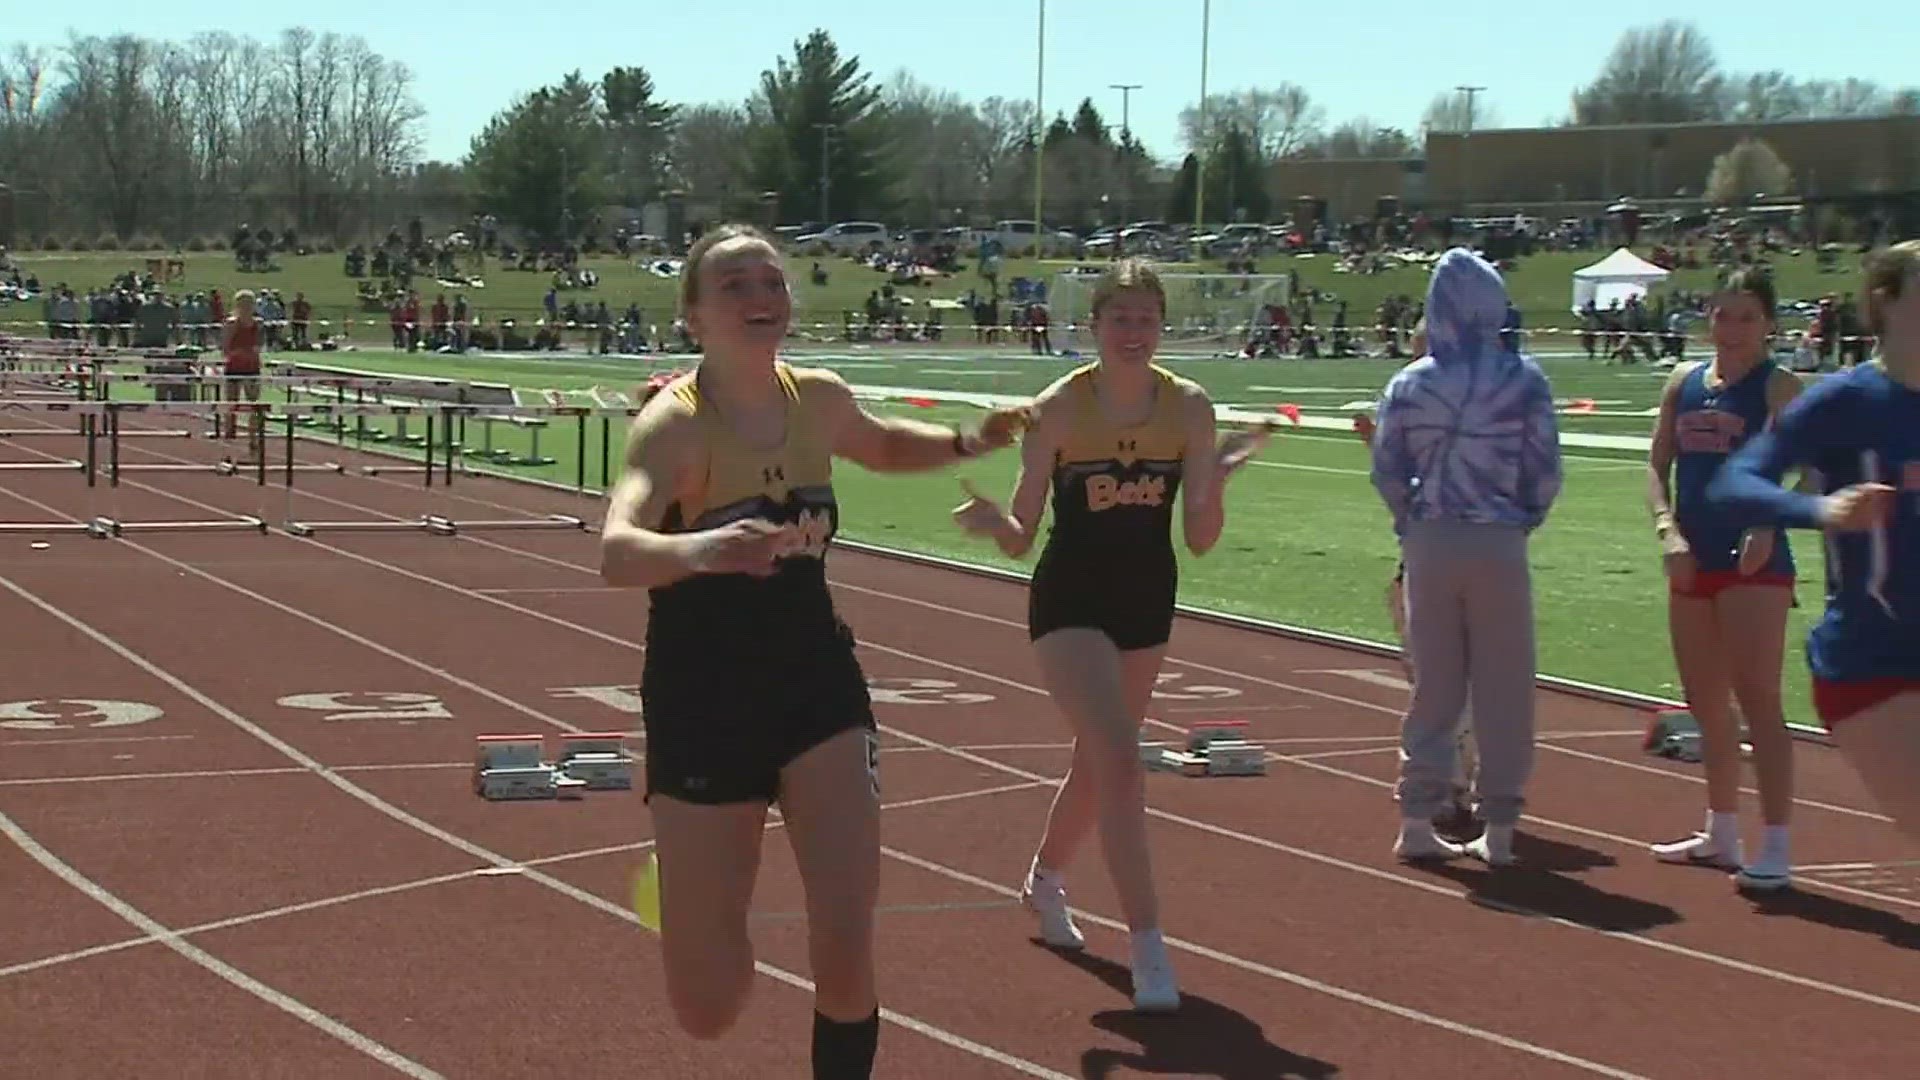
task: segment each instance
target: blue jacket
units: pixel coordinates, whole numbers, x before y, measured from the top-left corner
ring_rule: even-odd
[[[1500,332],[1507,318],[1509,298],[1495,268],[1463,248],[1448,251],[1436,266],[1428,292],[1426,319],[1430,354],[1398,371],[1382,393],[1372,447],[1372,481],[1393,517],[1396,533],[1403,534],[1409,522],[1437,521],[1520,526],[1530,531],[1542,523],[1561,489],[1562,477],[1556,416],[1548,378],[1532,359],[1501,347]]]

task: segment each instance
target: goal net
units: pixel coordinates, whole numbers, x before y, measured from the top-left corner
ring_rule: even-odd
[[[1267,321],[1267,306],[1286,307],[1289,274],[1182,273],[1161,271],[1159,276],[1167,295],[1166,333],[1162,343],[1167,350],[1222,355],[1238,353]],[[1103,267],[1082,267],[1056,274],[1048,299],[1050,321],[1057,334],[1082,351],[1094,348],[1089,326],[1092,296]]]

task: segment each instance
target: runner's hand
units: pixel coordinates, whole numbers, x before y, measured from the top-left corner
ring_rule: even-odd
[[[691,560],[695,573],[718,574],[741,573],[764,577],[773,574],[777,560],[795,547],[799,541],[796,530],[757,518],[745,518],[698,534]]]
[[[1248,462],[1266,445],[1277,426],[1274,422],[1268,421],[1251,431],[1237,430],[1227,435],[1221,442],[1218,449],[1218,468],[1222,481]]]
[[[982,452],[1000,449],[1010,445],[1031,424],[1031,409],[1026,406],[1002,406],[991,409],[983,420],[974,438],[978,450]]]
[[[1820,516],[1822,525],[1829,530],[1840,532],[1858,532],[1880,527],[1885,524],[1891,513],[1896,495],[1895,490],[1888,485],[1876,483],[1864,483],[1849,486],[1825,497],[1822,502]]]
[[[966,533],[973,536],[992,538],[1001,534],[1007,527],[1007,516],[1002,507],[993,500],[979,493],[970,481],[963,478],[960,483],[969,498],[952,511],[953,520]]]
[[[1682,547],[1677,550],[1668,550],[1663,556],[1664,570],[1670,582],[1675,588],[1684,591],[1691,587],[1697,572],[1697,564],[1689,548]]]

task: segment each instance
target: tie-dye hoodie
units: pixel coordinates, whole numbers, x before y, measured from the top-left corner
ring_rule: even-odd
[[[1542,523],[1559,492],[1562,480],[1557,427],[1549,381],[1534,360],[1502,348],[1499,337],[1509,307],[1503,280],[1492,266],[1463,248],[1445,253],[1431,277],[1426,310],[1429,355],[1398,371],[1382,394],[1372,446],[1372,481],[1393,516],[1396,532],[1403,533],[1410,522],[1435,521],[1522,526],[1530,531]]]

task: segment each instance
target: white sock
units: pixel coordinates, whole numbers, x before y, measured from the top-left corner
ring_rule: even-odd
[[[1712,842],[1718,847],[1730,850],[1739,840],[1741,835],[1739,815],[1738,811],[1730,812],[1709,811],[1707,812],[1705,831]]]
[[[1030,873],[1035,884],[1050,888],[1064,888],[1064,875],[1059,871],[1042,868],[1036,859],[1032,865]]]
[[[1130,936],[1132,956],[1137,966],[1142,960],[1157,958],[1164,954],[1165,948],[1162,932],[1158,929],[1131,932]]]
[[[1763,861],[1777,862],[1783,865],[1789,863],[1789,827],[1780,825],[1766,825],[1763,830],[1762,850],[1761,857]]]

